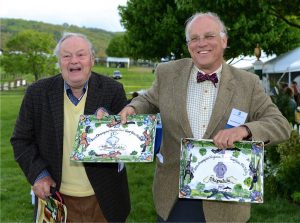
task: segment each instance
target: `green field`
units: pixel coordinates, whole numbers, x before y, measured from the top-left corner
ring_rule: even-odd
[[[32,222],[33,210],[31,203],[30,186],[27,182],[23,174],[17,164],[14,160],[11,146],[9,141],[23,96],[24,92],[23,88],[6,92],[1,92],[0,96],[1,104],[1,161],[0,165],[1,169],[1,215],[0,222]],[[132,208],[127,222],[156,222],[156,216],[153,205],[151,188],[153,179],[154,169],[154,163],[148,164],[131,164],[127,165],[129,182],[131,197]],[[265,198],[265,204],[257,204],[253,205],[251,222],[300,222],[300,210],[299,206],[292,204],[285,200],[278,198],[274,198],[270,195]],[[154,77],[150,68],[122,68],[121,71],[124,77],[119,81],[123,83],[130,99],[130,92],[148,88],[153,81]],[[114,69],[97,67],[93,70],[106,75],[111,76]]]
[[[117,68],[119,69],[113,68],[108,68],[96,66],[93,70],[96,72],[112,77],[114,69],[115,70],[120,70],[122,74],[122,79],[118,80],[118,81],[122,82],[128,97],[130,98],[132,92],[141,90],[146,89],[150,87],[154,79],[154,75],[152,72],[152,68],[145,67],[141,67],[125,68]]]

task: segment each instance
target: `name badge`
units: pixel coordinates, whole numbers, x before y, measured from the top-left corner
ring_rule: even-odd
[[[233,108],[228,121],[226,125],[226,128],[230,128],[239,126],[245,123],[248,113],[241,111],[237,109]]]

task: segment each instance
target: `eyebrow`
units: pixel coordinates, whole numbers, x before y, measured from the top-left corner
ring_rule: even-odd
[[[87,50],[83,49],[79,49],[81,50],[77,50],[75,53],[85,52]],[[62,51],[62,53],[72,53],[66,49],[64,49],[60,51]],[[87,51],[89,51],[88,49]]]
[[[218,32],[210,31],[208,32],[206,32],[201,35],[212,34],[218,34]],[[197,34],[191,34],[191,36],[200,36]]]

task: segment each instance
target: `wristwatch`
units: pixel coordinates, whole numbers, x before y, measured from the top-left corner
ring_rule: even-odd
[[[243,126],[246,130],[248,134],[247,136],[242,139],[246,140],[250,140],[252,138],[252,134],[248,126],[244,125],[241,125],[242,128]]]

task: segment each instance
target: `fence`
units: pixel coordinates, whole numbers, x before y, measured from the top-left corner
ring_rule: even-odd
[[[26,80],[22,79],[19,79],[14,81],[1,83],[1,91],[4,91],[19,87],[24,86],[28,85],[27,84]]]

